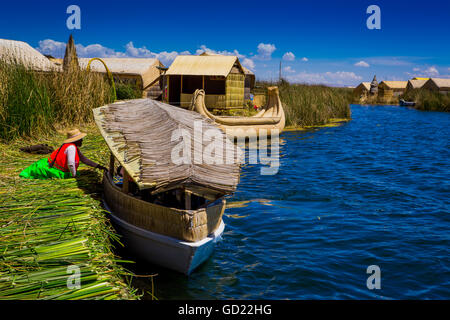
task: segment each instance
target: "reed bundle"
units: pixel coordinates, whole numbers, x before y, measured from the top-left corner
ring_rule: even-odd
[[[78,179],[56,180],[26,180],[18,177],[19,171],[40,157],[19,152],[20,141],[16,141],[8,145],[0,144],[0,153],[2,157],[0,167],[0,299],[131,299],[136,298],[135,292],[123,280],[122,275],[127,272],[116,263],[120,260],[112,253],[111,239],[117,238],[100,204],[101,185],[99,183],[100,177],[94,172],[81,169]],[[102,155],[99,145],[103,140],[99,137],[87,136],[85,152],[90,158],[99,159]],[[69,266],[77,266],[80,270],[81,289],[71,289],[67,285]],[[56,141],[48,141],[49,144],[58,145]]]

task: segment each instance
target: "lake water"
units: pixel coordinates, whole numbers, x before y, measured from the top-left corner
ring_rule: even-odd
[[[280,150],[281,162],[278,174],[274,176],[260,176],[260,165],[245,165],[238,190],[227,202],[251,200],[246,206],[227,209],[224,216],[225,232],[212,257],[189,277],[161,268],[140,263],[132,269],[139,273],[159,273],[155,280],[155,294],[160,299],[414,299],[450,299],[450,113],[426,112],[395,106],[366,106],[352,105],[352,121],[337,127],[283,133]],[[366,272],[369,265],[378,265],[381,271],[381,290],[369,290],[365,284],[369,276]],[[149,291],[149,279],[137,279],[134,284]]]

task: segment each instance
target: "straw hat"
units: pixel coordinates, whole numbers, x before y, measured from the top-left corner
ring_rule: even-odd
[[[87,135],[86,133],[82,133],[79,129],[74,129],[67,132],[67,139],[63,142],[65,143],[69,143],[77,141],[82,139]]]

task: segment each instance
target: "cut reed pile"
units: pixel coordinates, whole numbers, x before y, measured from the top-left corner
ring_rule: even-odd
[[[0,63],[0,139],[9,140],[24,136],[43,135],[54,131],[55,125],[75,125],[92,121],[92,109],[109,103],[113,99],[111,86],[102,74],[90,73],[84,70],[75,70],[69,73],[61,72],[35,72],[14,61],[1,61]]]
[[[19,151],[19,147],[23,146],[24,142],[16,141],[8,145],[0,144],[0,238],[0,299],[132,299],[137,298],[136,292],[123,281],[125,270],[117,264],[118,260],[112,252],[110,239],[117,238],[100,204],[101,190],[99,174],[91,170],[80,168],[78,179],[54,180],[28,180],[17,177],[21,170],[43,156],[37,155],[29,155]],[[106,159],[106,148],[102,139],[98,134],[86,136],[84,152],[90,158],[101,163]],[[70,289],[67,284],[69,277],[73,275],[68,266],[77,266],[80,270],[81,288]],[[43,142],[56,147],[64,137],[58,136]],[[32,143],[37,141],[26,141]]]
[[[320,85],[292,84],[284,80],[278,84],[280,94],[280,98],[285,112],[286,120],[286,126],[293,127],[302,127],[322,125],[329,123],[331,119],[339,118],[340,119],[350,119],[351,117],[349,105],[351,101],[352,90],[344,88],[337,88]],[[259,82],[258,85],[264,87],[272,85],[266,82]]]

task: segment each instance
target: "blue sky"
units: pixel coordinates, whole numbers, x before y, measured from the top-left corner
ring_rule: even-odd
[[[321,83],[332,85],[355,85],[362,81],[370,81],[375,73],[379,80],[406,80],[414,76],[429,76],[450,78],[450,2],[442,0],[414,1],[284,1],[174,1],[100,1],[10,1],[3,3],[0,13],[0,38],[25,41],[43,53],[61,57],[64,52],[64,44],[72,32],[80,56],[155,57],[159,58],[168,66],[177,54],[195,54],[204,50],[238,55],[242,63],[254,71],[258,79],[277,80],[280,60],[282,63],[283,76],[293,82]],[[69,30],[66,25],[68,5],[77,4],[81,10],[81,30]],[[379,5],[381,12],[381,30],[369,30],[366,25],[368,5]]]

